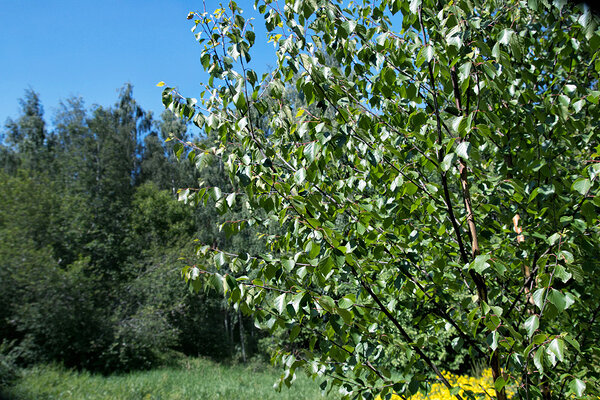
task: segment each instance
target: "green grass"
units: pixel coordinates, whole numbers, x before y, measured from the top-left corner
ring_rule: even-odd
[[[0,393],[0,399],[13,400],[52,400],[56,399],[89,400],[109,399],[114,400],[181,400],[185,399],[272,400],[320,400],[337,398],[332,396],[326,398],[321,396],[318,383],[305,376],[303,372],[297,372],[298,377],[290,389],[284,388],[279,392],[275,391],[273,384],[281,374],[273,368],[265,368],[259,371],[243,366],[226,366],[202,359],[186,359],[178,367],[166,367],[148,371],[108,376],[97,375],[86,372],[77,372],[57,366],[40,366],[25,370],[20,380],[11,388]]]

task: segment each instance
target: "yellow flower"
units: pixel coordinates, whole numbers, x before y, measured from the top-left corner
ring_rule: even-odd
[[[496,396],[493,382],[491,369],[486,369],[479,378],[463,375],[456,375],[449,372],[443,371],[442,374],[450,383],[454,387],[460,387],[458,394],[465,399],[465,394],[467,390],[475,394],[482,394],[487,393],[492,397]],[[453,400],[457,398],[451,395],[447,387],[442,382],[436,382],[431,385],[427,394],[418,393],[408,398],[410,400]],[[509,399],[513,397],[515,393],[514,387],[506,387],[507,395]],[[393,395],[391,400],[403,400],[397,395]],[[378,395],[377,400],[382,400]]]

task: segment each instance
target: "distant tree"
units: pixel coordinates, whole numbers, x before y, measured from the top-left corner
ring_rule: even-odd
[[[129,218],[130,204],[139,176],[141,138],[150,128],[150,119],[133,98],[131,85],[127,85],[121,89],[117,103],[111,108],[97,107],[88,121],[88,126],[94,138],[93,145],[95,146],[90,155],[95,179],[91,188],[91,202],[93,227],[91,232],[92,238],[88,245],[93,265],[97,266],[100,273],[115,274],[113,278],[120,279],[120,267],[127,258],[130,250],[123,244],[127,233],[126,222]]]
[[[79,191],[91,195],[91,188],[94,184],[96,179],[94,166],[96,147],[95,138],[88,124],[89,115],[82,98],[70,98],[65,101],[61,101],[53,120],[55,128],[54,133],[56,137],[56,159],[55,163],[61,183],[72,191]]]
[[[173,180],[176,165],[171,163],[168,158],[166,150],[164,146],[164,141],[160,139],[157,133],[153,131],[144,137],[143,151],[140,166],[140,182],[153,182],[157,184],[160,189],[172,189],[173,185]]]
[[[18,175],[12,176],[0,171],[0,265],[0,340],[15,341],[21,363],[30,363],[59,360],[70,366],[82,366],[93,367],[99,356],[103,338],[110,327],[105,310],[97,307],[95,277],[87,273],[87,260],[83,258],[67,263],[61,258],[63,254],[59,227],[62,222],[64,208],[60,205],[70,200],[62,196],[59,186],[46,177],[33,174],[29,171],[20,171]]]
[[[183,151],[183,147],[180,147],[181,143],[199,139],[191,134],[188,129],[188,122],[169,110],[165,110],[161,115],[161,119],[157,124],[159,136],[164,142],[167,153],[167,157],[172,167],[172,173],[170,189],[175,193],[180,187],[191,187],[197,185],[199,174],[193,163],[187,162],[179,162],[185,159],[188,153]]]
[[[120,92],[118,101],[113,107],[95,107],[89,111],[82,98],[71,98],[61,102],[53,120],[54,130],[47,132],[39,96],[33,92],[22,103],[21,117],[8,123],[0,148],[0,314],[0,343],[11,344],[21,364],[57,361],[69,366],[109,372],[151,367],[164,361],[173,350],[219,358],[232,356],[239,337],[232,334],[237,315],[229,310],[222,298],[213,294],[204,298],[191,295],[180,277],[182,246],[189,248],[194,237],[206,235],[203,223],[215,232],[214,222],[220,218],[213,206],[197,212],[177,201],[174,187],[197,185],[198,173],[185,154],[175,152],[175,140],[163,142],[174,135],[188,141],[187,123],[168,111],[154,124],[151,115],[143,111],[134,99],[131,86],[127,84]],[[222,241],[227,246],[226,234],[220,234]],[[226,181],[222,168],[218,179]]]
[[[51,135],[48,133],[44,119],[44,111],[38,93],[28,88],[23,99],[19,100],[21,115],[15,120],[9,118],[5,124],[5,133],[4,133],[6,145],[14,155],[18,155],[18,166],[24,168],[40,171],[46,171],[50,160],[53,142]]]
[[[290,385],[299,367],[324,380],[323,389],[337,387],[345,399],[425,393],[431,381],[440,381],[459,400],[473,395],[448,382],[433,351],[444,336],[492,369],[496,399],[507,399],[506,385],[515,385],[521,399],[598,396],[599,366],[600,287],[594,274],[599,266],[599,109],[600,33],[597,19],[588,12],[559,1],[382,1],[256,1],[257,6],[278,54],[277,68],[260,79],[250,67],[251,50],[257,35],[234,1],[212,13],[190,13],[197,39],[205,46],[200,60],[209,76],[205,97],[185,98],[168,86],[162,94],[165,106],[192,121],[217,142],[214,146],[191,144],[191,160],[215,160],[211,168],[221,168],[229,174],[229,182],[222,184],[209,177],[201,189],[181,189],[180,199],[197,204],[212,202],[222,214],[243,207],[245,217],[224,222],[223,229],[236,234],[248,224],[266,232],[268,251],[226,251],[210,242],[197,250],[203,259],[183,269],[187,280],[197,290],[205,284],[225,293],[233,305],[256,318],[256,325],[270,332],[287,331],[289,342],[311,338],[302,346],[281,346],[275,356],[286,368],[281,383]],[[285,97],[286,87],[294,85],[309,106],[295,104]],[[390,366],[388,361],[400,354],[404,362]],[[275,224],[284,232],[268,234]],[[325,54],[338,62],[332,66]]]

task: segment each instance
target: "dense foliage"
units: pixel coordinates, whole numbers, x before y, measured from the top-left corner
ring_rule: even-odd
[[[86,108],[81,98],[64,100],[54,116],[52,127],[48,127],[37,92],[26,91],[19,116],[6,122],[0,142],[0,386],[11,383],[18,367],[43,362],[60,362],[67,366],[105,372],[111,372],[151,367],[165,361],[173,352],[214,357],[218,359],[244,357],[255,350],[258,336],[251,337],[252,324],[227,307],[221,296],[191,294],[181,279],[182,255],[189,253],[194,238],[219,242],[225,247],[233,245],[214,226],[220,220],[212,204],[195,211],[176,200],[176,188],[195,185],[201,176],[186,162],[178,162],[179,155],[185,160],[186,152],[176,153],[173,144],[164,141],[171,135],[190,140],[187,125],[169,111],[156,121],[136,103],[130,86],[124,86],[115,106]],[[216,182],[226,180],[225,174],[216,170],[204,173]]]
[[[255,1],[279,58],[275,70],[259,79],[250,66],[256,33],[234,1],[212,13],[190,13],[196,37],[203,46],[201,61],[210,78],[200,99],[185,98],[169,86],[162,92],[165,105],[221,140],[213,147],[192,146],[191,156],[201,168],[210,158],[223,165],[231,178],[227,186],[180,190],[180,198],[195,205],[215,200],[218,211],[246,209],[249,218],[229,220],[222,228],[231,233],[243,232],[247,225],[264,230],[268,251],[228,252],[211,242],[197,248],[201,260],[183,270],[189,283],[197,290],[205,284],[224,292],[237,309],[254,316],[257,326],[285,338],[275,357],[285,366],[282,383],[289,385],[300,367],[323,379],[323,389],[335,388],[349,399],[424,393],[432,382],[440,382],[459,400],[479,395],[460,391],[441,371],[460,356],[462,364],[478,360],[491,367],[497,399],[507,399],[507,385],[518,387],[518,399],[584,397],[598,394],[600,286],[597,279],[600,227],[598,219],[600,162],[598,90],[600,33],[597,19],[586,10],[561,1],[395,0],[353,2],[338,0]],[[294,89],[304,102],[290,102],[288,94]]]

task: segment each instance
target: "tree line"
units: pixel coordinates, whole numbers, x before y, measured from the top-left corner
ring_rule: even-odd
[[[218,228],[219,217],[212,202],[194,210],[177,200],[176,190],[183,187],[197,187],[199,180],[214,185],[222,184],[226,178],[222,166],[216,165],[203,173],[198,173],[182,148],[180,141],[210,141],[189,132],[186,122],[167,110],[157,119],[135,101],[131,84],[121,88],[115,105],[87,107],[82,98],[71,98],[61,102],[49,126],[38,93],[28,89],[20,103],[20,115],[5,122],[0,143],[0,338],[2,357],[20,365],[56,361],[68,366],[106,372],[145,368],[164,362],[174,353],[209,356],[218,359],[244,358],[256,351],[258,338],[250,322],[225,304],[218,294],[195,295],[190,293],[181,277],[181,269],[189,260],[194,239],[210,242],[216,247],[227,249],[256,246],[253,236],[230,241]]]

